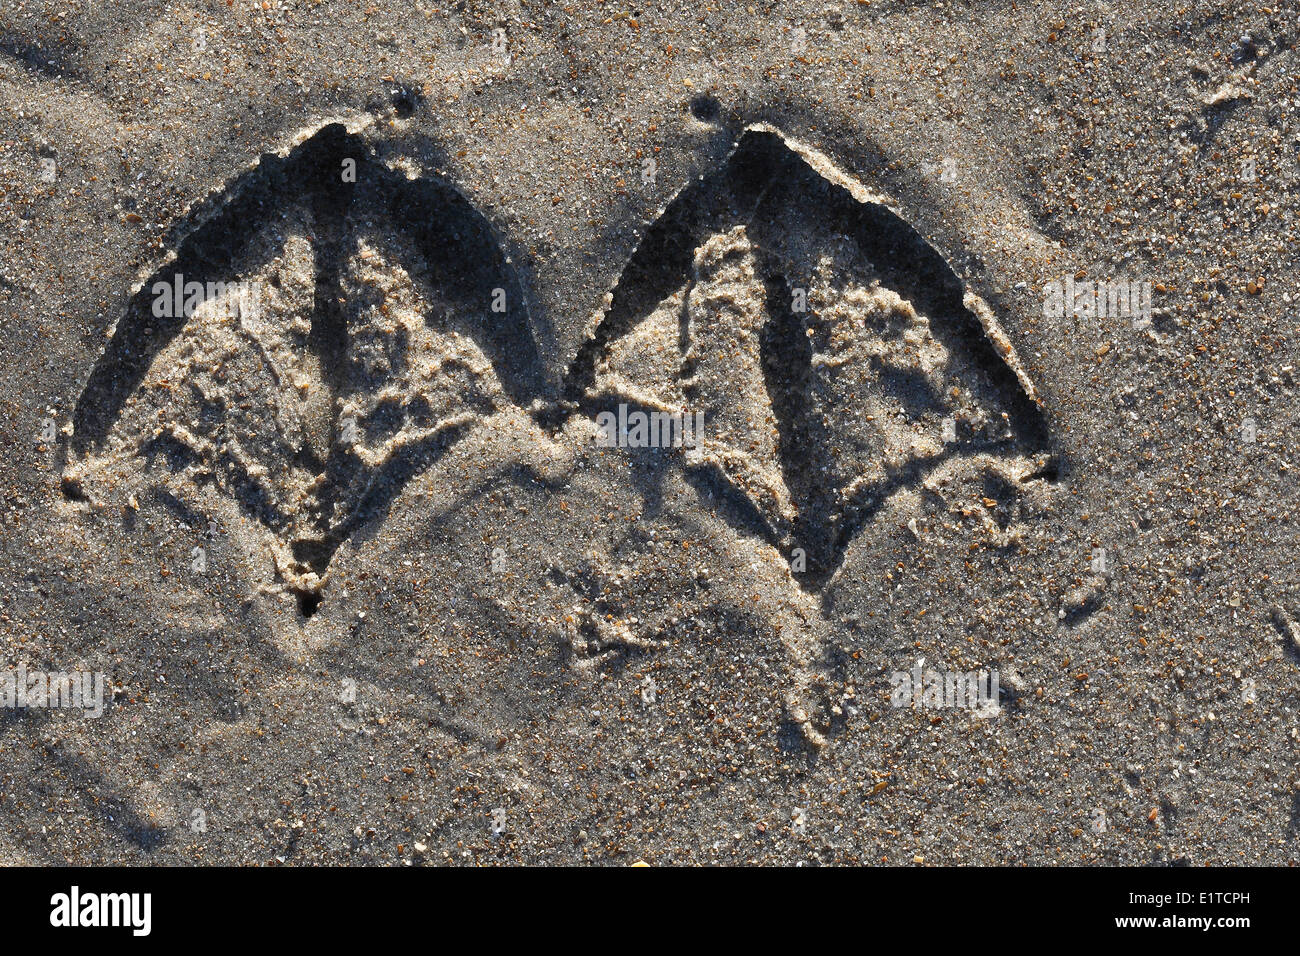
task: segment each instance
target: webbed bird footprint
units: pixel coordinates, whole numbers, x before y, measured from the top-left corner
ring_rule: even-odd
[[[682,191],[651,229],[622,275],[609,307],[568,377],[569,398],[591,412],[625,401],[656,411],[703,413],[703,435],[683,455],[687,470],[705,491],[731,499],[734,522],[780,548],[803,585],[821,589],[835,573],[856,536],[894,492],[919,483],[942,463],[960,459],[982,468],[992,454],[1012,472],[1028,477],[1042,470],[1048,449],[1045,424],[1032,385],[987,306],[964,289],[938,253],[884,205],[809,151],[795,147],[770,128],[751,128],[721,170]]]
[[[79,490],[99,472],[144,460],[193,485],[212,484],[270,532],[275,562],[282,579],[303,594],[320,591],[333,553],[358,527],[384,511],[409,478],[432,462],[471,425],[512,403],[525,404],[538,393],[543,378],[520,285],[483,218],[455,190],[435,179],[412,178],[383,164],[361,137],[331,124],[282,157],[269,155],[222,194],[165,265],[135,294],[78,403],[64,487]]]

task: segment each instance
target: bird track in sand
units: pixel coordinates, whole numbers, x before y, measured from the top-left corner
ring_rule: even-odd
[[[319,601],[337,548],[360,528],[380,524],[405,485],[480,423],[511,407],[526,410],[557,439],[574,414],[590,418],[620,402],[649,411],[703,412],[704,434],[695,447],[669,450],[707,508],[717,508],[734,528],[780,551],[792,574],[797,637],[782,637],[806,678],[791,696],[790,709],[807,735],[820,740],[803,691],[822,683],[815,597],[828,589],[848,553],[895,493],[928,482],[982,481],[989,528],[1010,538],[1025,487],[1054,476],[1047,425],[1034,389],[987,305],[966,291],[940,255],[887,205],[820,155],[765,126],[750,127],[718,170],[681,190],[647,231],[555,394],[548,389],[522,283],[489,224],[458,191],[434,176],[413,176],[384,164],[364,136],[330,123],[283,155],[268,155],[229,186],[132,299],[77,404],[62,487],[75,500],[132,472],[218,489],[268,534],[276,571],[310,612]],[[177,281],[239,284],[171,317],[157,313],[155,290]]]

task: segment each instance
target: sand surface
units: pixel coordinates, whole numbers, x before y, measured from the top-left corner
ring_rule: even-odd
[[[109,683],[102,717],[50,706],[0,707],[0,862],[132,864],[1288,864],[1300,853],[1300,579],[1295,570],[1300,118],[1300,8],[1236,4],[844,3],[618,6],[612,3],[0,3],[0,672],[103,673]],[[994,699],[940,708],[897,687],[910,675],[997,675]]]

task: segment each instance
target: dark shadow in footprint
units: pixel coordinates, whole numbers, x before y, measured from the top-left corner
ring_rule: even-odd
[[[650,228],[627,263],[613,291],[612,302],[592,336],[584,343],[565,376],[563,395],[566,400],[581,404],[586,390],[593,386],[596,366],[613,341],[630,331],[667,297],[689,280],[695,251],[707,236],[748,220],[769,183],[790,170],[797,158],[777,137],[757,137],[748,133],[723,167],[683,189]]]
[[[0,53],[11,58],[26,68],[37,72],[48,78],[60,78],[65,77],[81,80],[85,80],[85,74],[79,69],[74,68],[67,63],[65,58],[69,50],[65,44],[60,50],[51,45],[43,45],[7,30],[0,32]],[[69,51],[76,55],[80,55],[84,51],[74,47]]]

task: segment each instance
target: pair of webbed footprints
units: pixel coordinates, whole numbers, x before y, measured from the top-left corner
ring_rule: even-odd
[[[999,454],[1028,461],[1046,450],[1046,429],[1033,389],[987,307],[965,291],[943,259],[881,201],[816,154],[766,127],[750,127],[721,168],[680,192],[649,230],[623,271],[610,301],[556,390],[548,383],[522,284],[488,223],[458,191],[435,177],[411,177],[380,162],[363,137],[332,123],[283,156],[268,155],[209,204],[169,260],[133,297],[77,404],[63,487],[79,497],[98,460],[147,458],[213,483],[275,535],[277,570],[300,593],[319,593],[335,550],[357,529],[382,517],[400,489],[480,419],[513,403],[553,429],[575,414],[594,416],[621,403],[643,411],[703,413],[704,435],[694,448],[673,451],[689,480],[721,502],[730,521],[781,550],[802,587],[816,592],[833,576],[855,536],[895,490],[912,485],[942,463],[961,456]],[[252,284],[257,296],[203,301],[190,315],[163,319],[154,312],[155,286],[174,280]]]

